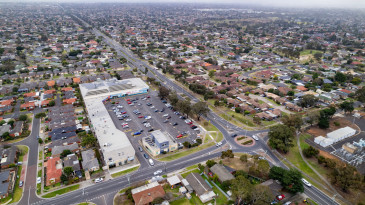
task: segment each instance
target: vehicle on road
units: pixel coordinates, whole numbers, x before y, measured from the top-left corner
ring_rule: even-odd
[[[141,132],[136,132],[132,134],[134,136],[141,135]]]
[[[149,164],[152,166],[154,166],[154,163],[152,159],[149,159]]]
[[[216,145],[216,147],[218,147],[222,145],[222,142],[218,142]]]
[[[234,138],[237,137],[237,134],[234,134],[230,137]]]
[[[25,182],[21,181],[19,183],[19,187],[22,187],[24,183]]]
[[[301,179],[304,184],[309,187],[313,186],[305,179],[303,178]]]
[[[253,135],[252,138],[257,141],[260,139],[255,135]]]
[[[145,152],[143,156],[147,159],[149,159],[149,157]]]
[[[154,172],[154,175],[157,175],[162,173],[162,170],[158,170]]]
[[[140,152],[143,152],[143,149],[140,145],[138,148]]]

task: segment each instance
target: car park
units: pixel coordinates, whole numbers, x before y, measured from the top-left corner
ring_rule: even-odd
[[[304,184],[309,187],[313,186],[305,179],[303,178],[301,179]]]

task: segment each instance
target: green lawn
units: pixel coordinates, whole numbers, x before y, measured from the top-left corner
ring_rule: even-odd
[[[15,184],[15,186],[13,195],[11,203],[13,203],[17,202],[21,199],[23,188],[19,187],[19,178],[17,178]],[[17,146],[21,153],[18,160],[20,162],[24,161],[23,160],[23,158],[26,153],[28,153],[28,147],[23,145],[19,145]],[[22,166],[18,166],[17,175],[20,177],[22,169]]]
[[[50,198],[55,197],[55,196],[64,194],[75,190],[79,189],[80,185],[78,184],[76,185],[70,186],[62,189],[56,190],[58,191],[51,192],[42,196],[44,198]]]
[[[172,161],[191,154],[196,152],[207,148],[214,145],[216,143],[212,142],[208,142],[210,143],[203,144],[197,147],[191,148],[184,151],[181,151],[174,154],[172,154],[168,156],[160,158],[157,160],[164,161]]]
[[[113,178],[117,177],[122,176],[131,172],[133,172],[139,169],[140,166],[138,166],[125,170],[123,170],[123,171],[111,174],[111,175]]]
[[[194,164],[196,165],[192,165],[184,169],[188,170],[197,169],[198,168],[198,164]]]
[[[300,52],[300,54],[301,56],[306,55],[314,54],[318,52],[320,53],[324,53],[323,52],[318,50],[313,50],[307,49]]]
[[[43,151],[41,151],[43,150],[39,151],[39,160],[42,160],[43,156]]]
[[[291,148],[288,154],[284,155],[288,161],[289,161],[293,164],[299,169],[308,175],[322,184],[325,185],[325,181],[324,183],[321,178],[307,165],[301,156],[299,152],[298,146],[295,139],[294,145],[295,146]],[[300,142],[302,149],[308,147],[310,146],[305,142],[306,137],[307,138],[311,136],[307,134],[304,134],[300,136]],[[319,188],[322,188],[316,184],[316,183],[309,179],[307,180],[309,181]],[[319,166],[309,163],[314,167],[314,168]],[[310,162],[310,160],[306,160],[309,162]]]
[[[180,175],[183,177],[184,178],[191,173],[200,173],[200,170],[198,169],[193,169],[193,170],[186,172]]]

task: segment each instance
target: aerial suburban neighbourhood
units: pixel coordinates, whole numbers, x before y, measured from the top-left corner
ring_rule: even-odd
[[[365,4],[352,5],[353,0],[349,0],[350,10],[335,3],[333,7],[321,6],[314,8],[254,5],[249,1],[231,3],[198,3],[146,1],[137,2],[67,2],[46,0],[42,2],[20,1],[0,1],[0,204],[36,205],[94,204],[107,205],[179,205],[183,204],[256,205],[272,204],[349,205],[365,205]]]

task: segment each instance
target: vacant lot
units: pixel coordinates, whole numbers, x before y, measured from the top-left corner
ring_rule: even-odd
[[[310,128],[307,132],[307,133],[317,137],[318,136],[326,136],[327,134],[328,133],[338,129],[341,128],[348,126],[354,129],[358,130],[358,127],[351,122],[344,118],[340,117],[336,117],[330,120],[330,127],[327,129],[322,129],[317,126],[314,126]],[[339,127],[334,124],[335,122],[339,123]]]

